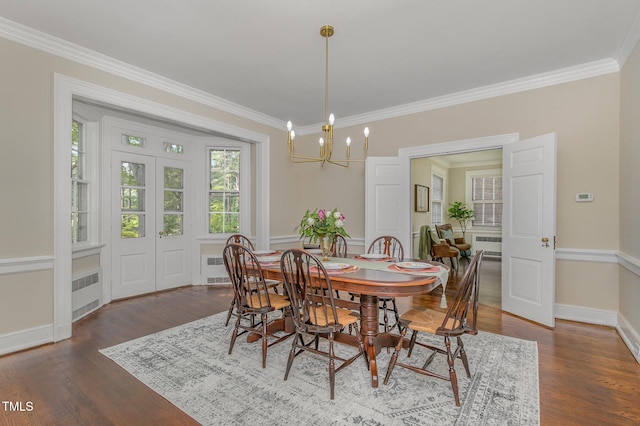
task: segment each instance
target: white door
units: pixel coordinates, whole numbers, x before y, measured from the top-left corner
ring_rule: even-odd
[[[186,175],[184,165],[176,161],[155,158],[149,156],[113,151],[111,165],[112,184],[111,219],[112,264],[111,285],[113,299],[128,297],[191,283],[191,277],[188,259],[190,223],[185,201]]]
[[[156,204],[156,229],[158,229],[156,241],[156,290],[162,290],[192,283],[190,264],[191,260],[191,251],[190,238],[191,222],[190,201],[187,197],[185,189],[190,187],[190,169],[185,162],[161,158],[156,158],[156,185],[157,189]]]
[[[541,136],[504,145],[503,150],[503,192],[504,196],[503,217],[502,308],[506,311],[550,327],[555,325],[554,309],[555,299],[555,246],[556,154],[556,133]]]
[[[400,159],[396,157],[368,157],[366,162],[365,181],[365,251],[376,237],[383,235],[390,235],[401,238],[404,229],[411,225],[404,220],[403,210],[400,206],[401,194],[401,174]],[[409,247],[410,241],[401,241],[404,247]]]

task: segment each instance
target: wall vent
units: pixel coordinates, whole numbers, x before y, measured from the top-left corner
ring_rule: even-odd
[[[72,320],[75,321],[83,317],[97,309],[100,305],[100,303],[99,299],[97,299],[73,311],[72,316]]]
[[[485,257],[502,258],[502,253],[501,249],[502,247],[502,235],[492,235],[484,234],[477,232],[479,233],[473,233],[472,240],[472,250],[484,250]]]
[[[72,321],[75,321],[98,309],[101,305],[103,289],[102,291],[101,268],[89,271],[85,271],[78,275],[73,277],[72,284]]]
[[[482,236],[477,236],[476,239],[476,241],[481,242],[502,242],[502,237]]]
[[[223,257],[220,255],[203,255],[201,263],[203,281],[209,284],[221,284],[230,285],[231,283],[224,265]]]

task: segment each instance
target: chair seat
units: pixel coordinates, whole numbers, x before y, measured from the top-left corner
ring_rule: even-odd
[[[284,296],[276,294],[269,294],[269,300],[272,307],[276,310],[282,309],[286,307],[290,306],[290,301]],[[252,308],[259,308],[268,304],[266,300],[266,296],[263,294],[258,295],[253,293],[247,300],[248,305]]]
[[[412,330],[427,332],[434,334],[437,334],[437,330],[442,326],[446,313],[433,310],[418,310],[412,309],[402,314],[400,320],[402,325]],[[447,329],[452,329],[456,328],[456,322],[452,317],[447,323]]]
[[[340,308],[336,308],[336,311],[340,328],[338,330],[355,323],[358,321],[358,316],[351,310]],[[325,311],[320,307],[310,312],[310,322],[315,325],[326,324],[328,321]]]
[[[471,245],[468,243],[456,243],[455,246],[459,251],[464,251],[469,250],[471,249]]]

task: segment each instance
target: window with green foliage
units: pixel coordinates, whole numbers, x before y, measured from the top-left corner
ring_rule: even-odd
[[[85,138],[84,125],[76,120],[72,121],[71,151],[71,235],[73,244],[85,242],[89,241],[89,182],[87,179],[87,156]]]
[[[240,149],[230,148],[210,148],[209,154],[209,234],[228,234],[240,232]]]

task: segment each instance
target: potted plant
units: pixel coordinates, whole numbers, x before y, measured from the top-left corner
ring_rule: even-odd
[[[468,208],[462,201],[457,201],[449,205],[448,213],[450,218],[458,221],[462,230],[463,238],[465,240],[466,227],[469,220],[473,219],[474,215],[474,211]]]

